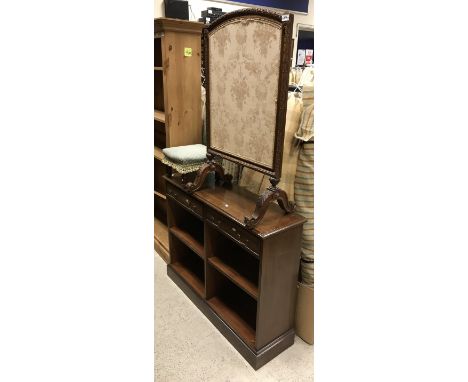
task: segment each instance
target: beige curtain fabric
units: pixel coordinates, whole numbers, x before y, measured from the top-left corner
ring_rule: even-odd
[[[309,82],[312,82],[314,77],[314,69],[311,67],[296,67],[290,69],[289,78],[289,83],[292,84],[300,85],[301,86]]]
[[[305,141],[309,141],[314,135],[314,86],[313,82],[309,82],[309,83],[303,86],[303,91],[302,95],[303,105],[304,110],[301,118],[301,122],[298,130],[295,135],[296,138]]]
[[[281,180],[278,186],[283,189],[287,194],[291,201],[294,197],[294,183],[299,152],[299,148],[295,144],[294,134],[298,128],[302,113],[302,100],[294,95],[290,95],[287,104],[287,109],[283,155],[282,170]],[[258,172],[244,167],[239,183],[240,185],[257,194],[261,194],[270,184],[267,176]]]

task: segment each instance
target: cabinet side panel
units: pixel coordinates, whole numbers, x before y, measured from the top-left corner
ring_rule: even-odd
[[[201,90],[201,39],[200,34],[177,32],[169,31],[164,35],[164,59],[163,63],[165,80],[164,81],[165,90],[166,124],[167,144],[171,147],[198,143],[202,142]],[[186,50],[191,48],[191,52]]]
[[[290,329],[294,328],[294,318],[300,257],[300,246],[302,234],[302,225],[286,231],[265,240],[261,257],[259,295],[257,318],[256,349],[260,349]]]

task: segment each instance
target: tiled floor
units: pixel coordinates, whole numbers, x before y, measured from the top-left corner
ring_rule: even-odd
[[[232,346],[166,275],[166,264],[159,256],[155,254],[155,381],[160,382],[210,381],[217,382],[237,382],[274,381],[294,382],[313,381],[313,346],[306,344],[297,336],[293,345],[263,367],[256,371],[242,358]]]

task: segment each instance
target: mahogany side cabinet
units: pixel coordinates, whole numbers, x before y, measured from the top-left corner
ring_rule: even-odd
[[[165,175],[166,187],[170,257],[167,274],[247,361],[254,369],[258,369],[295,342],[294,320],[302,231],[305,218],[296,214],[286,214],[277,206],[271,206],[260,224],[251,230],[244,229],[243,218],[254,210],[257,196],[235,187],[228,189],[218,186],[207,187],[190,194],[186,193],[181,182]]]

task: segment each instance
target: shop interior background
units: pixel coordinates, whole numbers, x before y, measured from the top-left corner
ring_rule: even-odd
[[[207,9],[207,7],[215,7],[222,8],[223,12],[231,12],[242,8],[255,7],[247,4],[242,5],[236,4],[231,4],[226,2],[222,2],[199,0],[189,0],[189,21],[198,21],[202,11]],[[297,40],[296,36],[298,29],[301,25],[314,27],[314,0],[309,0],[307,14],[298,13],[294,13],[294,26],[293,30],[294,42],[294,52],[297,52]],[[154,8],[155,12],[154,17],[163,17],[164,13],[164,0],[154,0]],[[295,54],[293,58],[293,66],[297,65],[296,64],[297,55]],[[278,10],[280,13],[285,11]]]

